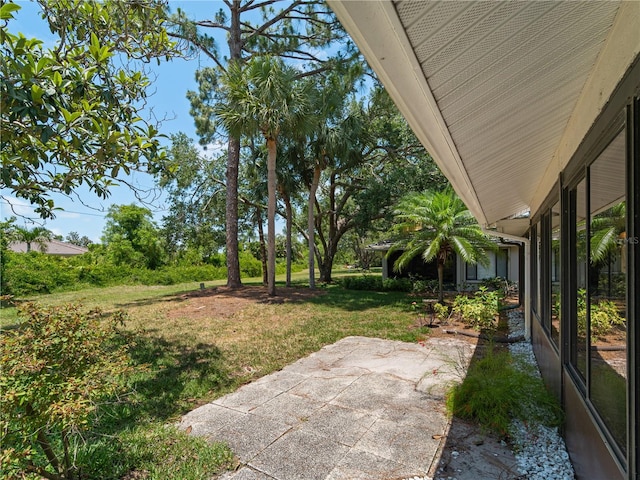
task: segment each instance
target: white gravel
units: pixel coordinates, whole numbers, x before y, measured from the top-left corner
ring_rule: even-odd
[[[530,480],[573,480],[575,476],[564,442],[557,429],[535,424],[525,424],[515,419],[511,426],[511,432],[513,443],[513,452],[516,458],[518,472],[521,477]],[[526,341],[508,344],[512,354],[520,357],[530,365],[535,367],[535,372],[540,375],[531,344]],[[525,331],[523,313],[518,310],[508,311],[509,323],[509,338],[524,337]],[[404,480],[443,480],[452,479],[452,477],[433,479],[427,476],[421,477],[415,476]]]
[[[575,476],[564,442],[557,429],[535,424],[524,424],[520,421],[514,420],[511,426],[511,432],[518,471],[523,477],[529,480],[573,480]],[[508,345],[513,355],[518,355],[531,365],[536,367],[535,371],[539,374],[531,343],[524,341]],[[508,313],[509,319],[509,336],[513,338],[519,335],[524,335],[524,320],[522,312],[518,310],[513,310]]]

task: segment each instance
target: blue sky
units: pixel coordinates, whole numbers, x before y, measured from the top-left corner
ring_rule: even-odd
[[[158,65],[154,64],[150,67],[157,76],[151,90],[155,92],[148,102],[157,118],[170,118],[162,124],[161,133],[168,135],[182,131],[196,140],[195,128],[189,112],[189,103],[186,97],[187,90],[196,90],[195,71],[200,67],[210,65],[205,56],[188,60],[176,59]],[[31,228],[37,225],[43,225],[57,235],[65,236],[72,231],[78,232],[81,236],[85,235],[94,241],[99,241],[104,226],[106,211],[111,204],[121,204],[138,203],[134,195],[128,187],[120,186],[112,189],[110,198],[103,200],[90,193],[79,191],[82,202],[61,196],[54,197],[57,206],[62,207],[65,211],[58,212],[54,220],[43,221],[33,214],[28,202],[20,199],[11,199],[17,213],[34,219],[32,221],[19,217],[17,223]],[[53,38],[46,24],[41,18],[38,6],[32,2],[18,1],[22,9],[16,16],[16,20],[10,22],[9,28],[12,33],[22,32],[25,36],[39,38],[47,44],[52,42]],[[179,7],[194,18],[212,18],[214,13],[224,5],[221,1],[204,0],[200,1],[170,1],[170,5],[173,10]],[[151,189],[155,186],[153,177],[136,173],[130,180],[141,189]],[[156,192],[161,196],[153,202],[154,217],[159,224],[166,206],[163,202],[161,192]],[[5,202],[0,202],[0,216],[5,219],[15,214]],[[224,38],[217,42],[222,48],[225,44]],[[2,192],[5,197],[11,197],[6,192]]]

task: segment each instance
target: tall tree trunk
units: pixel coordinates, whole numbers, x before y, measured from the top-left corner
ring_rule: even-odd
[[[241,287],[238,239],[238,178],[240,147],[240,140],[237,138],[230,137],[228,144],[228,157],[226,175],[226,252],[227,274],[227,286],[233,288]]]
[[[286,215],[286,286],[291,287],[292,242],[292,207],[290,197],[283,191],[283,198],[285,203]]]
[[[275,280],[276,258],[275,232],[276,196],[277,181],[276,170],[276,163],[277,147],[275,138],[267,138],[267,149],[268,155],[267,159],[268,181],[268,220],[267,218],[268,228],[267,234],[268,254],[268,295],[272,296],[276,296]]]
[[[240,139],[230,136],[228,143],[228,155],[226,175],[226,246],[227,268],[227,287],[237,288],[242,286],[240,275],[238,235],[238,176],[240,156]],[[242,49],[240,14],[241,0],[234,0],[230,7],[231,13],[228,43],[230,54],[230,63],[234,61],[241,61]]]
[[[263,285],[268,285],[268,279],[267,274],[268,270],[267,259],[267,251],[265,241],[263,224],[262,211],[259,207],[256,211],[257,222],[259,237],[260,253],[262,265],[262,269]]]
[[[444,299],[443,290],[443,284],[444,268],[445,264],[443,262],[439,261],[438,261],[437,265],[438,281],[439,288],[438,303],[442,304]]]
[[[315,240],[314,236],[315,230],[315,217],[314,219],[316,193],[320,178],[321,171],[320,166],[316,164],[314,170],[313,178],[309,193],[308,208],[308,243],[309,253],[308,257],[309,261],[309,289],[315,289]]]
[[[319,267],[320,273],[320,281],[325,283],[329,283],[332,281],[332,277],[333,255],[331,254],[326,254],[324,261],[320,263]]]

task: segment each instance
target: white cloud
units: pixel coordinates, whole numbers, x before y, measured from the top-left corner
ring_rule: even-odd
[[[204,157],[208,158],[217,156],[223,154],[227,146],[224,142],[220,141],[216,141],[216,142],[209,144],[203,146],[198,143],[194,144],[198,152]]]
[[[19,199],[15,197],[6,195],[0,195],[0,203],[1,215],[3,219],[7,219],[13,216],[24,217],[35,220],[40,217],[34,213],[34,207],[28,202],[22,199]]]

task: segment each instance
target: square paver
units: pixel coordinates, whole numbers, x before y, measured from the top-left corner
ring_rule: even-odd
[[[212,403],[208,403],[194,410],[183,416],[177,428],[185,430],[191,427],[191,434],[198,436],[210,436],[222,428],[238,420],[246,414]]]
[[[333,441],[349,446],[355,445],[375,422],[377,418],[360,411],[340,407],[333,405],[327,405],[310,416],[308,421],[302,424],[301,430],[323,436]]]
[[[384,412],[387,408],[409,404],[420,398],[420,394],[415,391],[415,387],[413,383],[395,378],[390,376],[369,374],[361,376],[339,395],[333,399],[330,403],[347,408],[366,411],[373,415],[378,416]]]
[[[297,430],[293,430],[276,441],[263,451],[254,459],[250,462],[250,466],[278,480],[324,480],[329,474],[342,460],[349,450],[349,448],[320,436]]]
[[[294,425],[307,420],[309,416],[322,407],[323,403],[307,398],[302,397],[288,393],[283,393],[256,408],[251,413],[256,415],[278,419],[290,425]]]
[[[273,478],[261,472],[259,472],[248,467],[244,467],[239,470],[234,472],[230,472],[226,473],[219,477],[220,480],[273,480]]]
[[[418,476],[422,476],[427,473],[426,470],[409,467],[388,459],[383,458],[370,453],[355,449],[350,451],[329,475],[325,480],[383,480],[407,478],[412,478]]]
[[[378,420],[355,446],[355,448],[417,469],[428,469],[436,453],[440,441],[434,439],[432,435],[442,433],[441,429],[426,428],[424,424],[414,426],[402,424],[387,420]]]
[[[339,376],[337,377],[310,377],[297,385],[288,392],[290,393],[299,396],[308,398],[323,402],[327,402],[333,399],[355,381],[359,377],[355,376]]]
[[[299,384],[308,378],[308,376],[292,372],[280,370],[271,374],[258,379],[250,384],[254,386],[258,385],[273,390],[277,390],[283,392],[287,391]]]
[[[235,455],[239,458],[241,462],[246,463],[252,459],[288,431],[291,427],[283,422],[275,419],[260,417],[251,414],[247,414],[238,420],[218,430],[209,438],[213,441],[218,441],[227,443]]]
[[[235,392],[224,396],[212,402],[214,404],[247,413],[274,398],[282,393],[280,390],[268,388],[262,385],[249,384],[242,387]]]

